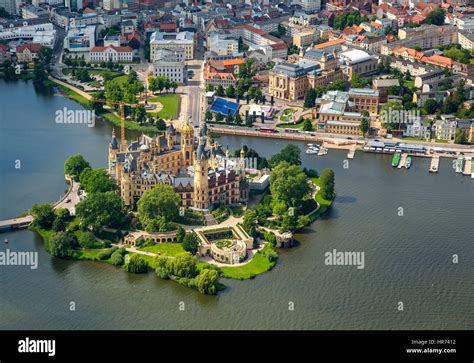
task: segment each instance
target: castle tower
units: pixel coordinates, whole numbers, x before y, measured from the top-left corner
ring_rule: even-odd
[[[119,150],[119,146],[116,137],[115,133],[115,129],[113,129],[112,132],[112,138],[110,143],[109,144],[108,166],[108,171],[111,176],[115,176],[115,171],[116,155]]]
[[[194,131],[192,126],[186,121],[181,129],[181,170],[185,170],[189,166],[193,164],[194,139]]]
[[[208,172],[209,168],[208,161],[205,148],[205,140],[206,139],[202,138],[197,148],[194,163],[194,207],[200,209],[209,209],[209,189]]]
[[[168,150],[171,150],[176,142],[176,131],[172,123],[170,123],[170,124],[167,128],[165,134],[167,141]]]

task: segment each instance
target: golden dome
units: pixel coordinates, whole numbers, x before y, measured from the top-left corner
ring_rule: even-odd
[[[185,121],[185,122],[181,129],[181,133],[189,134],[193,134],[194,132],[192,125],[187,121]]]

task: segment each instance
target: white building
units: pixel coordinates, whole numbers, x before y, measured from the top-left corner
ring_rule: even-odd
[[[90,52],[90,60],[92,63],[105,62],[111,61],[116,63],[133,62],[133,49],[128,46],[118,47],[114,45],[109,45],[102,47],[94,47]]]
[[[90,25],[82,27],[72,28],[71,27],[68,31],[64,41],[64,48],[69,50],[71,52],[89,52],[95,46],[96,30],[96,25]]]
[[[238,45],[238,40],[229,35],[225,34],[217,33],[213,32],[208,35],[207,41],[207,47],[208,51],[212,51],[219,56],[235,56],[239,54]]]
[[[17,5],[15,0],[0,0],[0,7],[3,7],[8,13],[12,15],[16,15],[18,14]]]
[[[184,31],[186,32],[172,33],[154,32],[150,39],[150,52],[151,62],[154,62],[158,60],[157,54],[159,49],[184,49],[185,59],[190,60],[194,58],[194,38],[193,33]]]
[[[321,10],[321,0],[300,0],[300,3],[302,7],[302,10],[308,13],[312,12],[316,12],[320,10]]]
[[[434,125],[436,137],[436,139],[441,140],[447,140],[449,141],[454,140],[456,131],[456,125],[457,125],[456,121],[444,120],[437,120]]]
[[[165,76],[171,81],[180,83],[184,83],[186,80],[185,51],[182,49],[177,49],[173,50],[167,49],[159,49],[156,54],[157,59],[153,64],[153,77],[161,76]]]
[[[405,137],[426,138],[430,138],[431,134],[431,130],[427,122],[424,120],[420,118],[415,118],[415,120],[411,123],[407,123],[406,129],[403,134]]]
[[[31,39],[31,43],[36,43],[46,47],[53,47],[55,42],[56,35],[56,31],[52,23],[45,23],[47,24],[29,25],[15,28],[3,29],[3,31],[0,31],[0,40],[5,40],[7,41],[19,39]]]

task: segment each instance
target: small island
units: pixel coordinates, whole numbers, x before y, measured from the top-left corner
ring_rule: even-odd
[[[300,148],[290,144],[268,160],[245,146],[233,154],[215,141],[204,123],[196,132],[188,122],[184,123],[178,132],[170,122],[164,135],[149,136],[144,135],[129,143],[119,142],[113,133],[109,146],[109,167],[95,169],[80,155],[76,154],[66,159],[64,172],[71,186],[67,199],[58,205],[35,205],[30,209],[33,220],[30,228],[40,234],[44,241],[46,250],[57,258],[98,261],[122,267],[129,273],[147,273],[151,268],[159,278],[168,279],[197,290],[201,293],[213,295],[226,288],[221,279],[249,279],[272,269],[277,262],[279,249],[295,246],[293,233],[313,222],[330,207],[335,196],[334,175],[333,170],[325,169],[321,174],[301,167]]]

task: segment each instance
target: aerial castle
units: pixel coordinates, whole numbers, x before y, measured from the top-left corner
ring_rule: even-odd
[[[113,132],[111,141],[109,145],[109,172],[117,182],[120,194],[127,206],[134,206],[144,191],[151,189],[159,183],[165,183],[174,187],[175,192],[180,193],[182,206],[202,210],[209,209],[218,204],[232,204],[248,200],[249,187],[245,177],[245,166],[244,155],[241,150],[240,158],[229,158],[228,153],[209,136],[206,124],[200,126],[198,137],[195,137],[193,128],[189,122],[185,122],[178,134],[171,123],[163,135],[151,137],[144,135],[127,145],[120,145]]]

